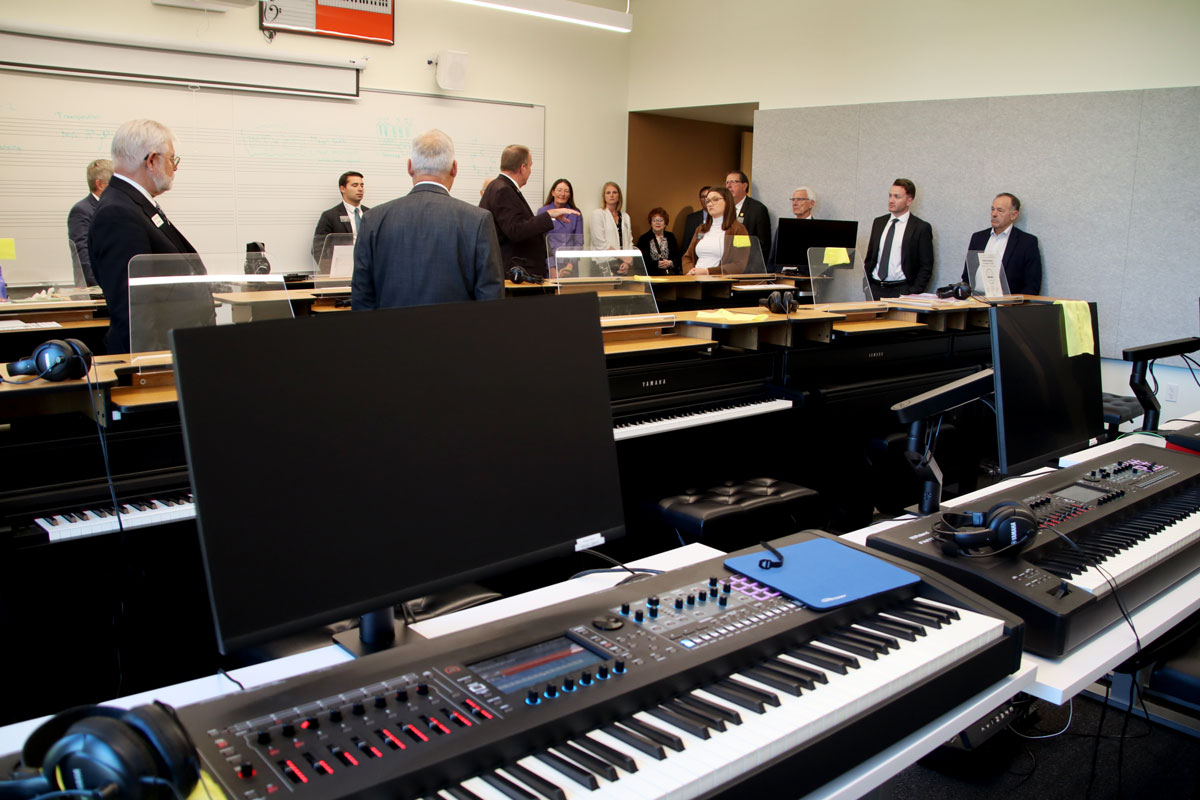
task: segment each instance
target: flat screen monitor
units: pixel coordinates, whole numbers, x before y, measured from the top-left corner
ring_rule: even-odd
[[[793,267],[801,269],[807,275],[809,248],[857,248],[858,221],[828,220],[805,220],[781,218],[779,222],[774,253],[775,268]]]
[[[1067,328],[1063,307],[1049,303],[991,307],[989,316],[995,388],[999,466],[1003,474],[1019,474],[1048,460],[1087,446],[1088,441],[1103,434],[1103,415],[1097,323],[1095,304],[1090,304],[1091,329],[1082,334],[1090,340],[1093,352],[1068,356]]]
[[[350,617],[612,538],[623,533],[622,509],[597,298],[583,293],[556,297],[380,310],[198,329],[176,329],[172,335],[179,400],[205,566],[220,649],[224,653]]]

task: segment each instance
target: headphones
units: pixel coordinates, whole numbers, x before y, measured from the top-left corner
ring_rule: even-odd
[[[133,800],[152,800],[177,796],[165,783],[177,790],[178,796],[187,797],[199,781],[198,757],[194,745],[171,707],[157,701],[128,710],[107,706],[81,706],[60,713],[34,731],[27,740],[22,751],[20,768],[0,784],[0,800],[35,797],[52,792],[92,793],[96,797],[118,797]]]
[[[7,365],[9,376],[30,375],[50,381],[59,381],[84,377],[90,368],[93,355],[89,348],[80,340],[72,338],[64,340],[55,339],[45,342],[37,347],[29,358],[18,360]]]
[[[532,274],[524,266],[513,266],[508,270],[509,279],[515,284],[527,283],[536,284],[540,284],[544,283],[544,279],[537,275]]]
[[[771,292],[766,298],[759,300],[759,305],[765,307],[772,313],[786,315],[794,312],[798,310],[799,306],[792,291],[777,291]]]
[[[265,245],[261,242],[251,242],[246,244],[246,254],[244,264],[244,273],[258,275],[270,273],[271,266],[266,255]]]
[[[994,555],[1012,549],[1019,549],[1038,533],[1038,520],[1032,509],[1026,504],[1016,501],[1001,501],[986,512],[970,511],[963,513],[943,513],[933,525],[931,531],[942,544],[943,554],[950,556],[981,557]],[[965,551],[988,547],[991,552],[975,555]]]
[[[971,298],[971,288],[968,282],[961,282],[936,289],[936,294],[939,299],[947,299],[951,298],[959,300],[965,300]]]

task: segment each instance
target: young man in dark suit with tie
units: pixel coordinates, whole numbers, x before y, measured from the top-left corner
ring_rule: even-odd
[[[352,285],[352,307],[355,311],[476,300],[490,300],[502,297],[503,285],[500,251],[491,213],[449,196],[458,169],[453,144],[449,136],[436,128],[414,138],[408,168],[414,187],[408,195],[378,205],[364,224],[355,246]]]
[[[322,213],[314,231],[312,252],[314,261],[319,263],[328,234],[346,234],[357,235],[363,216],[370,208],[362,204],[365,188],[364,178],[360,172],[348,171],[339,176],[339,190],[343,201]]]
[[[579,211],[570,207],[552,208],[535,215],[520,190],[528,181],[532,172],[533,160],[530,150],[522,145],[508,145],[501,154],[500,174],[488,184],[478,206],[490,212],[493,218],[500,247],[503,268],[506,272],[516,265],[522,267],[531,274],[544,277],[548,274],[545,235],[553,228],[553,220],[563,216],[580,215]]]
[[[889,189],[888,202],[889,213],[874,219],[864,263],[871,289],[876,299],[924,292],[932,275],[934,258],[932,228],[929,223],[911,214],[909,209],[915,198],[915,185],[910,179],[897,178]]]
[[[130,353],[129,262],[136,255],[196,254],[196,250],[166,216],[155,199],[171,188],[181,159],[176,155],[176,140],[169,128],[153,120],[139,119],[126,122],[117,129],[112,142],[113,177],[96,208],[89,234],[88,247],[95,276],[102,290],[110,316],[110,326],[104,342],[108,353]],[[138,349],[164,349],[167,328],[213,324],[215,320],[211,296],[204,288],[151,287],[154,302],[138,308],[145,316],[138,330],[153,334],[155,347]],[[200,259],[185,259],[178,263],[164,259],[157,274],[204,274]]]
[[[88,164],[86,174],[89,194],[73,206],[68,215],[68,234],[75,247],[84,280],[87,286],[98,286],[91,266],[88,245],[88,236],[93,217],[101,196],[111,180],[113,169],[111,159],[97,159]]]
[[[1020,210],[1020,200],[1012,193],[1000,193],[995,197],[991,209],[991,228],[976,232],[971,237],[968,250],[1000,254],[1002,267],[1012,294],[1039,294],[1042,280],[1042,264],[1037,237],[1015,227]],[[964,265],[962,280],[968,281],[967,269]]]

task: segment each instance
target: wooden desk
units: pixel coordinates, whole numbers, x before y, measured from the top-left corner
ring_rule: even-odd
[[[674,314],[677,330],[684,336],[710,340],[747,349],[758,350],[765,344],[791,346],[801,341],[829,342],[834,323],[846,319],[844,315],[803,307],[787,315],[774,314],[758,306],[751,308],[721,309],[717,311],[681,311]]]

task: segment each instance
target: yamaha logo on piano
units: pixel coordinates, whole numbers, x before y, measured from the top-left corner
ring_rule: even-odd
[[[867,353],[867,359],[875,359],[883,357],[885,355],[885,351],[875,351]]]
[[[657,378],[659,379],[644,380],[641,384],[642,388],[648,388],[667,385],[667,378]]]

